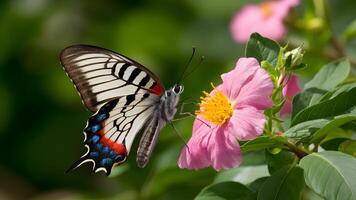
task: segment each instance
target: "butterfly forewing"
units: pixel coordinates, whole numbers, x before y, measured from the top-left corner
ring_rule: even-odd
[[[65,70],[75,85],[82,99],[84,104],[90,111],[95,112],[105,103],[118,97],[133,94],[144,91],[147,91],[154,95],[160,96],[164,90],[164,88],[158,78],[150,71],[138,63],[124,56],[109,50],[97,47],[86,45],[77,45],[66,48],[62,51],[60,55],[61,62]]]
[[[61,52],[60,59],[62,64],[69,77],[71,78],[81,96],[85,106],[91,111],[96,113],[88,120],[87,125],[84,130],[85,139],[84,143],[88,150],[81,158],[72,165],[68,171],[76,168],[86,162],[93,162],[93,171],[105,171],[107,175],[110,174],[112,166],[124,162],[129,152],[134,139],[153,114],[159,103],[164,89],[157,77],[147,69],[133,60],[112,51],[97,47],[85,45],[77,45],[66,48]]]

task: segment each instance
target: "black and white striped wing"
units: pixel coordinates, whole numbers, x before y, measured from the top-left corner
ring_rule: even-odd
[[[95,112],[105,103],[116,98],[133,94],[148,92],[153,95],[159,96],[163,94],[164,88],[158,78],[151,72],[140,64],[122,55],[109,50],[98,47],[86,45],[74,45],[63,50],[60,55],[60,60],[66,72],[73,82],[81,97],[84,104],[90,111]]]
[[[93,166],[92,170],[95,172],[104,171],[108,176],[110,173],[113,166],[123,163],[126,159],[130,151],[133,142],[136,136],[145,125],[151,118],[159,100],[159,96],[149,96],[152,95],[148,92],[143,94],[133,94],[132,96],[120,97],[104,104],[93,116],[89,118],[87,125],[84,130],[85,140],[84,138],[84,143],[88,150],[85,154],[68,169],[68,171],[75,169],[84,163],[88,162],[92,162]]]
[[[68,171],[76,168],[86,162],[93,162],[93,172],[105,171],[107,175],[111,173],[111,168],[116,165],[123,163],[126,159],[132,144],[136,136],[153,114],[159,102],[164,89],[158,78],[150,71],[138,63],[124,56],[109,50],[97,47],[85,45],[76,45],[67,48],[62,51],[60,55],[60,59],[65,70],[75,85],[82,98],[84,105],[91,111],[96,113],[88,120],[87,125],[84,130],[85,138],[84,143],[88,150],[81,158],[72,165]]]

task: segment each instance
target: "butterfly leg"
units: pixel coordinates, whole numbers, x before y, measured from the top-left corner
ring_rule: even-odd
[[[184,144],[188,149],[189,151],[189,148],[187,144],[187,142],[183,137],[178,130],[174,125],[172,122],[168,124],[172,127],[172,128],[174,131],[180,138],[184,143]]]
[[[184,112],[184,106],[190,104],[195,104],[195,102],[184,102],[180,105],[179,114],[180,118],[176,118],[172,120],[172,122],[177,121],[178,121],[188,118],[192,117],[195,118],[197,117],[193,114],[189,112]]]
[[[194,102],[182,102],[182,103],[180,107],[179,117],[180,116],[182,117],[174,119],[173,118],[172,122],[177,121],[178,121],[188,118],[192,118],[190,117],[194,118],[198,120],[210,128],[211,128],[211,126],[199,118],[195,114],[188,112],[184,112],[184,106],[186,105],[193,104],[197,104]]]

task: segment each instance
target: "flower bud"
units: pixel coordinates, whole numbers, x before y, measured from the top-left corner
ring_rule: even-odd
[[[302,62],[304,54],[304,48],[303,50],[302,46],[300,46],[292,50],[285,53],[285,59],[288,61],[290,58],[289,64],[288,62],[287,68],[291,67],[292,68],[294,67],[302,64]]]

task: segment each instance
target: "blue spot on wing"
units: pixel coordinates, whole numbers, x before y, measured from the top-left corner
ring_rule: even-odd
[[[94,134],[95,133],[101,129],[99,128],[101,128],[99,124],[94,124],[96,125],[91,126],[91,130]]]
[[[106,153],[107,155],[110,151],[109,147],[105,147],[102,149],[102,153],[106,155]]]
[[[99,152],[90,152],[89,157],[95,159],[97,159],[99,156]]]
[[[97,121],[102,121],[106,119],[107,119],[108,115],[109,114],[103,113],[101,114],[99,114],[95,117]]]
[[[98,151],[101,151],[103,147],[103,145],[99,143],[95,145],[95,149]]]
[[[109,147],[102,144],[101,141],[102,135],[98,133],[104,126],[105,122],[110,116],[109,112],[112,111],[118,102],[118,100],[112,100],[107,103],[101,107],[97,113],[89,118],[87,127],[84,130],[87,137],[85,143],[89,148],[89,153],[82,157],[76,162],[73,164],[69,170],[73,169],[83,161],[87,159],[91,159],[95,162],[95,166],[94,171],[103,166],[106,170],[106,174],[109,175],[112,167],[114,163],[125,160],[126,156],[124,153],[119,155],[113,150]]]
[[[94,135],[87,141],[92,143],[95,144],[99,141],[100,138],[99,135]]]
[[[100,161],[100,165],[106,167],[110,166],[110,168],[113,164],[113,160],[109,158],[105,158]]]
[[[111,150],[109,154],[109,157],[114,159],[117,154],[113,151]]]

